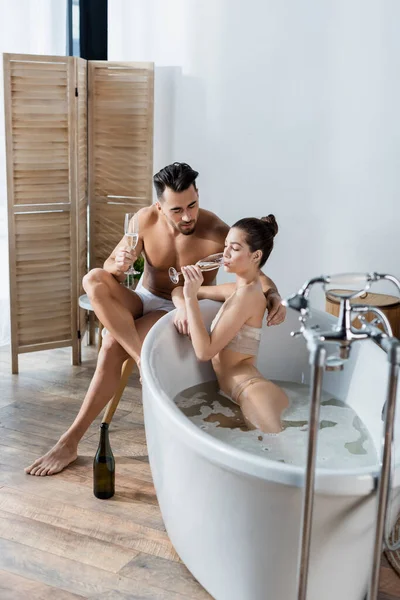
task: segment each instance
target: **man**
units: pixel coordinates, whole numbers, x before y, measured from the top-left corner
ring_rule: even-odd
[[[196,184],[198,173],[185,163],[175,163],[166,167],[153,177],[158,200],[154,205],[140,209],[137,214],[139,226],[139,239],[134,254],[129,250],[123,237],[102,268],[93,269],[84,277],[83,284],[98,318],[107,330],[98,358],[96,370],[76,419],[51,450],[24,470],[28,473],[37,476],[54,475],[77,458],[78,443],[88,428],[115,393],[120,379],[122,365],[127,358],[132,357],[140,367],[140,354],[143,341],[147,333],[157,320],[175,307],[171,299],[171,291],[175,287],[168,276],[168,268],[173,266],[180,270],[181,266],[194,263],[210,254],[222,252],[229,227],[213,213],[199,208],[199,196]],[[267,297],[268,325],[280,324],[285,319],[285,310],[274,284],[268,277],[263,277],[263,287]],[[125,272],[140,253],[146,258],[143,279],[134,292],[119,284],[125,280]],[[188,327],[184,304],[179,305],[177,300],[177,312],[174,323],[180,333],[188,334]],[[210,285],[214,281],[216,271],[204,272],[204,285]]]

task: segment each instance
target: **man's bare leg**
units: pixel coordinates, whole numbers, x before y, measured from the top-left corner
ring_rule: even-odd
[[[76,459],[79,442],[91,424],[115,393],[119,383],[122,365],[128,356],[126,352],[111,335],[107,334],[104,339],[99,355],[95,373],[90,384],[89,388],[78,414],[72,425],[51,450],[24,470],[27,474],[39,476],[52,475],[61,471]],[[158,311],[147,314],[135,322],[141,344],[154,323],[166,313]]]
[[[140,357],[141,341],[135,326],[134,321],[135,309],[132,309],[132,297],[138,297],[119,283],[111,274],[102,269],[93,269],[83,278],[83,286],[88,295],[94,310],[98,318],[102,324],[111,334],[114,339],[122,346],[129,356],[133,358],[137,364],[140,362]]]

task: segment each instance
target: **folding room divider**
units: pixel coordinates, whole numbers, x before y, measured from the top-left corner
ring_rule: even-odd
[[[78,298],[82,291],[82,278],[88,269],[101,265],[123,235],[123,215],[152,203],[151,187],[153,142],[154,67],[152,63],[91,61],[70,57],[4,54],[4,67],[9,241],[12,372],[18,373],[18,354],[26,352],[71,346],[73,364],[80,364],[80,342],[86,327],[85,313],[78,306]]]

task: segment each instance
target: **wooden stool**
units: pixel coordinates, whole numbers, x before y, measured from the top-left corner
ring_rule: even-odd
[[[369,292],[350,300],[350,304],[363,304],[372,306],[380,309],[388,319],[393,331],[393,335],[398,338],[400,338],[400,298],[386,294],[370,293]],[[346,290],[332,290],[326,293],[326,311],[335,316],[339,315],[340,304],[338,299],[330,295],[332,293]],[[367,321],[371,321],[377,316],[373,313],[365,313],[365,317]],[[353,326],[358,329],[362,326],[356,319]],[[381,325],[378,326],[383,329]]]
[[[109,402],[108,402],[102,422],[110,424],[111,421],[127,384],[129,378],[132,373],[135,363],[135,362],[132,358],[128,358],[123,364],[121,372],[121,376],[119,384],[115,394]]]
[[[88,345],[91,345],[93,338],[95,320],[96,316],[95,314],[89,298],[86,294],[82,294],[79,298],[78,302],[80,307],[89,312],[89,318],[88,341]],[[98,330],[97,351],[99,352],[102,342],[102,334],[103,326],[99,320],[98,322]]]
[[[106,407],[104,417],[101,421],[110,424],[128,381],[129,378],[132,373],[135,363],[134,359],[130,358],[123,363],[121,371],[121,376],[119,384],[115,394],[108,403]],[[90,311],[90,315],[94,317],[95,315],[90,300],[86,294],[79,297],[79,306],[84,309]],[[98,332],[97,351],[100,351],[102,343],[102,336],[103,326],[99,320],[98,323],[99,328]]]

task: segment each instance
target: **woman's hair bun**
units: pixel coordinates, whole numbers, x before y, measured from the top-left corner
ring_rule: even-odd
[[[275,216],[272,214],[267,215],[269,216],[265,216],[261,218],[261,222],[262,221],[266,223],[270,226],[271,232],[274,237],[278,232],[278,225],[276,221]]]

